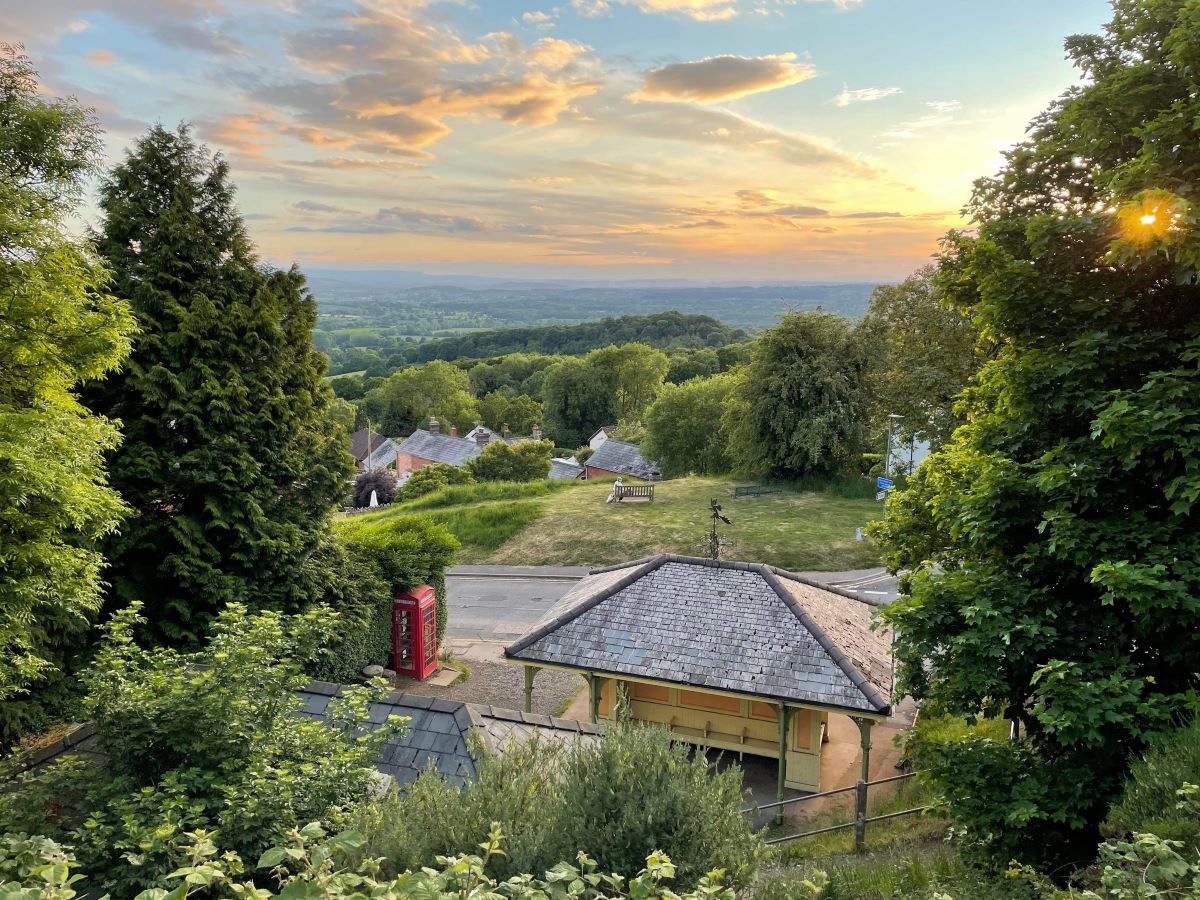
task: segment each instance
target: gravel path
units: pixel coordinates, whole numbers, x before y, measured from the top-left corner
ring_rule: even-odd
[[[459,658],[461,662],[471,670],[471,676],[465,681],[450,687],[441,687],[405,678],[396,678],[396,689],[425,696],[483,704],[518,710],[524,707],[524,675],[521,667],[497,661]],[[564,708],[585,686],[583,678],[572,673],[545,669],[538,673],[534,683],[533,712],[549,715],[558,715]]]

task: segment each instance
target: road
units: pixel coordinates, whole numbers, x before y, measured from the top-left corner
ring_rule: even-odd
[[[587,569],[575,567],[476,567],[453,567],[447,574],[447,595],[449,607],[448,637],[455,640],[511,642],[532,628],[553,604],[571,589]],[[896,579],[880,569],[851,572],[819,573],[803,573],[806,577],[850,591],[872,602],[888,602],[896,597]]]

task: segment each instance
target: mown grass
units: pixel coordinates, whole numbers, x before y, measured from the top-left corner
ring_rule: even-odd
[[[855,542],[855,529],[882,515],[882,505],[874,500],[840,496],[835,492],[787,489],[779,494],[734,499],[732,494],[738,480],[690,477],[657,483],[654,503],[605,504],[612,482],[586,482],[570,490],[552,493],[536,501],[545,509],[535,527],[526,528],[485,558],[460,561],[531,565],[606,565],[662,552],[703,556],[710,519],[709,500],[715,497],[734,524],[721,527],[722,537],[729,542],[723,553],[725,558],[760,561],[791,569],[836,571],[878,566],[879,552],[870,542]]]
[[[850,481],[834,485],[832,490],[805,490],[789,484],[778,494],[733,499],[733,489],[748,482],[709,478],[685,478],[656,483],[654,503],[606,504],[612,481],[573,482],[491,483],[452,486],[361,518],[373,521],[392,516],[426,514],[448,526],[463,544],[457,562],[526,565],[607,565],[662,552],[703,556],[710,519],[709,501],[715,497],[734,524],[721,527],[725,558],[765,562],[789,569],[836,571],[878,566],[879,552],[869,541],[855,542],[855,529],[882,515],[882,505],[872,499],[843,495],[858,489]]]

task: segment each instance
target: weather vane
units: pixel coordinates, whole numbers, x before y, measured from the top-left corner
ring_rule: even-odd
[[[714,497],[710,500],[711,520],[711,526],[708,537],[708,557],[715,561],[719,561],[722,542],[717,529],[718,521],[731,525],[731,520],[723,514],[722,508]]]

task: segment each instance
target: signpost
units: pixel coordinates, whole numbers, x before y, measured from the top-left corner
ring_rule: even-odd
[[[888,491],[884,490],[882,491],[878,491],[875,497],[876,501],[883,501],[887,497]]]
[[[888,477],[879,476],[877,479],[877,488],[881,490],[888,490],[894,487],[894,481]]]

